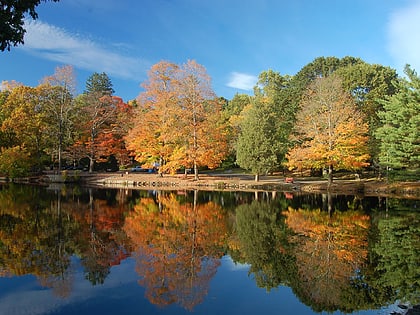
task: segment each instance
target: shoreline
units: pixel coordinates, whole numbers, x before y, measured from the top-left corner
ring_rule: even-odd
[[[161,176],[155,173],[136,173],[128,172],[106,173],[83,173],[69,172],[64,176],[50,172],[42,176],[15,179],[10,182],[28,184],[46,184],[53,183],[72,184],[79,183],[85,186],[92,186],[102,188],[157,189],[161,190],[196,189],[200,190],[237,191],[270,191],[316,193],[326,193],[368,196],[420,199],[420,181],[412,182],[389,182],[385,180],[371,179],[347,179],[335,178],[329,190],[327,179],[308,177],[294,177],[291,183],[289,177],[274,175],[261,176],[259,182],[254,181],[254,175],[231,173],[207,173],[199,174],[199,180],[194,180],[194,175],[190,174],[167,175]],[[0,178],[0,182],[9,182],[6,178]]]
[[[145,189],[149,187],[168,190],[173,189],[225,190],[226,191],[271,191],[294,192],[317,193],[328,193],[328,182],[326,179],[297,177],[293,178],[293,182],[286,182],[286,177],[273,175],[265,176],[261,176],[258,182],[255,181],[253,175],[240,174],[220,174],[216,173],[208,174],[200,174],[198,181],[194,180],[194,175],[189,174],[186,178],[184,175],[166,175],[162,177],[156,174],[132,173],[124,173],[120,174],[102,174],[99,178],[95,178],[87,181],[87,184],[104,187],[115,188]],[[371,196],[394,197],[416,199],[420,199],[420,182],[392,182],[388,183],[384,180],[370,179],[335,179],[329,190],[330,193],[339,194],[345,194]]]

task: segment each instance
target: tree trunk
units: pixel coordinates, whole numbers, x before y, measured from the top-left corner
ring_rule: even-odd
[[[333,202],[331,193],[328,189],[327,194],[327,198],[328,212],[330,218],[332,216],[333,208]]]
[[[90,160],[89,167],[89,173],[92,173],[93,172],[94,164],[94,159],[91,157],[89,157],[89,162]]]
[[[199,180],[198,171],[198,167],[196,162],[194,160],[194,180],[198,181]]]
[[[331,164],[329,165],[328,174],[328,189],[330,188],[333,182],[333,165]]]

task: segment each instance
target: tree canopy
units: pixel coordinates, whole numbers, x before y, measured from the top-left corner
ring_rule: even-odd
[[[152,67],[149,73],[149,80],[143,84],[145,91],[139,95],[138,100],[139,105],[136,110],[136,115],[133,122],[133,127],[126,138],[129,148],[134,151],[136,160],[143,163],[150,163],[159,162],[161,173],[168,172],[173,173],[179,168],[190,168],[194,170],[195,178],[198,179],[198,167],[216,168],[227,154],[227,142],[226,133],[221,114],[222,104],[215,94],[211,87],[211,81],[204,67],[192,61],[179,65],[163,61]]]
[[[408,79],[400,79],[397,84],[399,91],[395,94],[382,101],[384,109],[378,113],[378,114],[383,125],[377,129],[376,136],[380,141],[380,160],[381,164],[387,167],[398,168],[420,168],[420,78],[415,71],[407,65],[404,69]]]
[[[0,8],[0,50],[2,51],[6,50],[10,51],[11,45],[16,46],[19,44],[24,44],[24,35],[26,31],[24,27],[24,22],[25,14],[29,13],[30,17],[33,19],[37,19],[38,15],[35,8],[42,2],[52,1],[57,2],[60,0],[7,0],[5,1],[1,1]]]
[[[257,85],[254,88],[255,97],[249,97],[251,104],[243,110],[236,147],[237,161],[238,165],[254,173],[258,182],[259,174],[265,174],[273,171],[279,169],[283,161],[289,145],[288,137],[292,127],[294,119],[294,110],[291,104],[285,101],[284,95],[284,91],[288,89],[290,81],[289,76],[283,76],[272,70],[261,72]]]
[[[301,102],[295,127],[295,138],[296,144],[288,154],[288,166],[300,168],[325,168],[329,170],[329,182],[332,182],[332,172],[334,168],[357,169],[368,165],[369,154],[367,153],[368,127],[364,121],[362,113],[358,110],[351,96],[343,90],[340,78],[336,74],[328,77],[316,79],[307,89]]]

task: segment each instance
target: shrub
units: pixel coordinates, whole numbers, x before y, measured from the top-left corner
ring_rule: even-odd
[[[0,156],[0,173],[10,178],[23,177],[27,175],[31,166],[31,160],[30,155],[24,147],[18,146],[8,148],[2,148]]]

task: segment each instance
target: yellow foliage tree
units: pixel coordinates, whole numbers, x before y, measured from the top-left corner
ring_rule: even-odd
[[[362,113],[357,107],[353,99],[342,87],[341,79],[335,75],[327,77],[318,78],[309,86],[301,101],[296,124],[294,138],[296,145],[287,153],[287,164],[289,168],[328,168],[329,183],[332,183],[333,168],[356,169],[369,165],[368,161],[370,157],[368,153],[368,126],[364,121]]]

